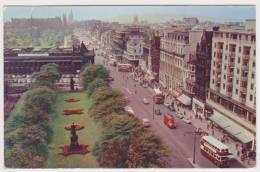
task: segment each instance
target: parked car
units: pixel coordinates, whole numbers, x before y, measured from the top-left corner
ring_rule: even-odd
[[[174,110],[175,112],[175,110],[174,106],[170,105],[169,107],[168,105],[168,109],[173,112]]]
[[[185,123],[190,124],[192,123],[192,121],[190,117],[184,117],[183,120]]]
[[[154,112],[156,115],[161,115],[162,114],[160,110],[161,109],[155,109]]]
[[[150,123],[148,119],[147,118],[143,118],[142,121],[142,122],[145,128],[146,127],[150,127]]]
[[[149,102],[145,97],[143,100],[144,105],[145,104],[149,104]]]
[[[146,84],[141,85],[145,88],[147,88],[149,86]]]
[[[176,112],[176,117],[180,118],[178,119],[183,119],[184,117],[184,115],[182,113],[178,112],[177,114]]]

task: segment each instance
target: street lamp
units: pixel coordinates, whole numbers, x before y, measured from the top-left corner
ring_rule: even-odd
[[[154,97],[152,97],[153,102],[152,100],[153,104],[152,103],[153,108],[152,106],[153,114],[152,112],[153,115],[153,121],[155,119],[154,116],[155,111],[154,113],[155,109],[154,111]]]
[[[196,129],[192,132],[185,132],[184,135],[187,134],[194,134],[194,138],[193,149],[193,159],[192,163],[195,164],[195,160],[196,146],[196,136],[200,134],[201,130],[201,128],[194,128]]]

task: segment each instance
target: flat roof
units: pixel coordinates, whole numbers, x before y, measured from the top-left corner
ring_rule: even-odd
[[[224,144],[215,138],[211,136],[204,136],[201,138],[207,141],[207,142],[215,146],[220,149],[228,149],[228,147]]]

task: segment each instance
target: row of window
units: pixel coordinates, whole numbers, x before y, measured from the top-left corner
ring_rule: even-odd
[[[242,34],[228,33],[214,33],[214,37],[219,37],[224,38],[222,37],[229,38],[236,40],[238,39],[239,40],[244,40],[249,41],[249,40],[253,42],[255,42],[256,38],[256,36],[254,35],[247,35],[243,34],[242,36]]]

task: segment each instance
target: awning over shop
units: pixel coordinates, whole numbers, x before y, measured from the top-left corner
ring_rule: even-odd
[[[187,105],[191,105],[191,98],[183,94],[181,95],[178,97],[177,96],[177,100],[181,102],[183,104],[189,106]]]
[[[253,138],[251,138],[245,134],[243,134],[247,132],[242,128],[240,127],[239,126],[229,119],[223,116],[218,114],[214,111],[214,114],[210,117],[208,118],[223,129],[228,133],[240,141],[245,144],[250,142],[253,141]]]

